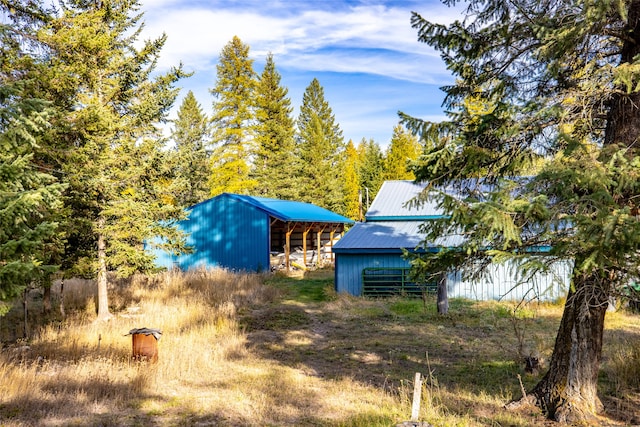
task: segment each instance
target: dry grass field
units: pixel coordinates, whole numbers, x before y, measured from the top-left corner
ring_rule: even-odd
[[[54,319],[39,327],[37,294],[32,304],[28,340],[8,341],[8,337],[20,334],[21,309],[0,320],[0,331],[4,344],[0,357],[0,426],[391,426],[410,419],[414,373],[419,372],[425,377],[419,418],[435,426],[515,426],[552,425],[531,408],[512,412],[502,409],[507,402],[521,396],[520,377],[525,388],[531,387],[545,371],[525,373],[520,354],[535,354],[543,360],[550,355],[562,306],[533,304],[517,308],[511,303],[452,301],[449,316],[436,315],[434,302],[398,298],[382,300],[364,299],[335,294],[332,290],[332,271],[319,271],[302,278],[278,276],[238,275],[220,271],[204,271],[182,274],[169,272],[119,283],[109,290],[114,318],[108,322],[95,322],[94,285],[83,281],[66,281],[64,289],[66,319]],[[600,391],[607,410],[601,424],[619,426],[640,424],[640,317],[621,311],[608,313]],[[133,361],[129,330],[141,327],[162,329],[158,363]]]

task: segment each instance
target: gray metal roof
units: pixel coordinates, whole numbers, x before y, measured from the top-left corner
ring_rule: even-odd
[[[444,218],[444,214],[435,201],[429,200],[421,201],[419,205],[412,203],[427,187],[427,183],[423,182],[419,183],[407,180],[397,180],[393,181],[385,181],[382,185],[366,214],[366,219],[378,221],[383,220],[430,220]],[[454,181],[443,187],[438,185],[433,193],[442,192],[457,198],[463,198],[471,196],[482,199],[486,193],[490,192],[493,186],[479,179],[469,178]],[[525,177],[511,178],[523,185],[529,179]]]
[[[401,248],[412,250],[420,246],[425,236],[420,231],[420,225],[427,221],[445,218],[443,212],[434,201],[421,202],[419,206],[412,206],[410,202],[426,189],[427,184],[404,180],[384,182],[366,214],[366,223],[356,223],[334,247],[335,253],[400,252]],[[464,197],[470,195],[480,197],[491,189],[491,185],[476,179],[466,179],[454,182],[443,188],[439,186],[438,190],[454,197]],[[429,251],[444,247],[453,248],[461,245],[465,242],[461,234],[440,237],[426,246]],[[529,178],[523,177],[513,178],[523,183]],[[546,251],[549,247],[541,246],[539,250]]]
[[[438,208],[434,202],[427,202],[418,207],[414,206],[409,206],[409,202],[421,193],[427,185],[424,183],[416,183],[412,181],[404,180],[399,180],[395,181],[385,181],[382,185],[366,214],[367,221],[392,220],[396,221],[425,219],[433,219],[442,217],[442,211]]]
[[[370,252],[375,251],[386,252],[390,251],[399,252],[401,248],[412,250],[419,246],[425,235],[419,232],[419,227],[424,221],[376,221],[357,223],[333,246],[334,253],[356,253],[360,250],[364,252]],[[441,238],[429,244],[429,248],[448,247],[459,246],[462,242],[462,236],[456,235]]]

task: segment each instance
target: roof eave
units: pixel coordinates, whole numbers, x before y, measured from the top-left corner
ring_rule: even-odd
[[[366,216],[365,219],[372,222],[375,221],[430,221],[444,219],[448,218],[448,216],[442,215],[437,215],[415,216],[408,215],[406,216]]]
[[[437,252],[439,248],[431,248],[427,251],[421,248],[419,249],[414,248],[410,249],[405,248],[339,248],[334,246],[332,249],[333,253],[338,254],[403,254],[405,249],[411,253],[416,253]]]

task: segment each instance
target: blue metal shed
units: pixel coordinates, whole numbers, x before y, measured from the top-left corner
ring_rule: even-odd
[[[355,295],[365,295],[373,289],[379,290],[381,281],[385,280],[394,286],[414,286],[407,275],[411,264],[402,257],[403,249],[414,252],[424,238],[419,228],[425,221],[442,218],[442,213],[433,203],[425,203],[419,206],[412,205],[410,201],[423,191],[427,185],[406,181],[385,181],[366,214],[366,222],[355,224],[333,248],[336,257],[335,266],[335,284],[337,292],[345,292]],[[539,273],[523,284],[518,274],[518,266],[513,263],[491,265],[484,276],[473,279],[464,279],[460,271],[450,272],[446,278],[449,297],[461,297],[480,300],[495,299],[511,299],[515,300],[534,295],[542,299],[556,299],[566,294],[572,270],[572,262],[559,260],[548,274]],[[425,250],[436,251],[443,247],[456,247],[462,243],[462,236],[449,236],[430,243]],[[450,188],[455,193],[457,188]]]
[[[188,219],[178,223],[178,227],[188,235],[187,244],[193,248],[195,252],[189,254],[173,255],[159,249],[150,249],[156,256],[156,265],[160,267],[173,268],[177,267],[184,270],[201,267],[218,267],[236,270],[253,271],[264,271],[269,269],[271,264],[271,253],[284,251],[288,268],[290,248],[298,246],[315,249],[327,244],[331,246],[335,235],[342,233],[346,224],[353,224],[352,220],[312,204],[226,193],[191,206]]]

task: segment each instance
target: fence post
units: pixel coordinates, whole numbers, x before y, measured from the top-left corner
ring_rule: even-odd
[[[414,386],[412,408],[411,421],[418,421],[420,412],[421,394],[422,387],[421,374],[418,372],[415,373]]]

